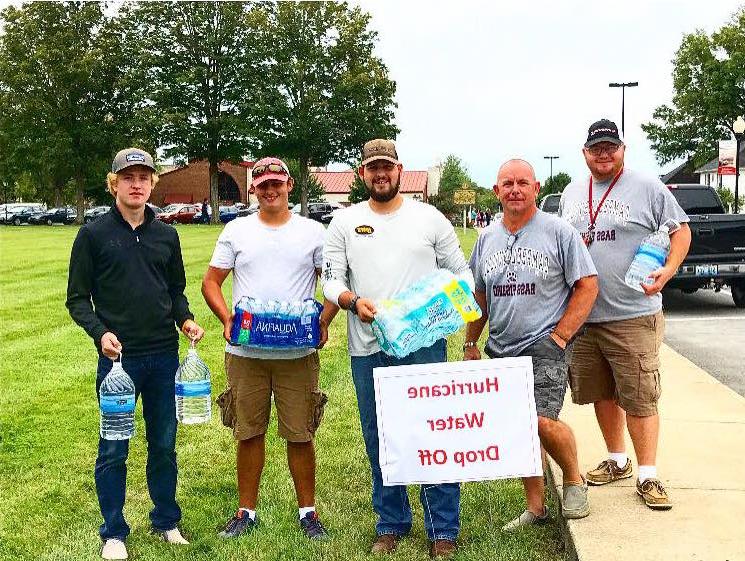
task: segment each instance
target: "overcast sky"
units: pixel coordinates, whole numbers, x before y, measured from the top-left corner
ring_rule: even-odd
[[[623,0],[590,2],[582,0],[459,0],[353,0],[372,15],[372,26],[379,34],[377,53],[386,63],[397,86],[396,122],[401,131],[397,139],[398,153],[407,169],[425,169],[453,152],[462,159],[473,179],[486,188],[493,185],[498,164],[511,157],[521,157],[533,163],[541,183],[549,176],[549,162],[544,155],[560,155],[554,162],[554,173],[565,171],[575,178],[587,173],[580,150],[590,123],[606,116],[621,125],[621,90],[608,88],[608,82],[640,82],[638,87],[625,90],[626,165],[656,173],[668,172],[675,164],[660,167],[639,125],[650,120],[655,107],[672,100],[671,62],[684,34],[703,28],[709,34],[730,21],[742,0]],[[0,6],[8,5],[8,0],[0,0]]]
[[[360,0],[362,7],[372,14],[372,26],[379,34],[377,53],[385,61],[397,86],[398,153],[407,169],[424,169],[451,152],[462,158],[473,178],[482,186],[492,186],[499,163],[511,157],[522,157],[533,163],[541,183],[549,176],[549,161],[542,156],[555,154],[554,173],[564,171],[577,178],[587,173],[580,150],[590,123],[605,116],[621,124],[621,90],[608,88],[609,82],[639,82],[639,87],[626,89],[625,122],[628,166],[661,174],[675,166],[659,166],[640,126],[651,119],[655,107],[672,100],[672,60],[684,34],[700,29],[711,33],[729,21],[741,2],[734,0],[652,0],[580,1],[480,0],[442,1]]]

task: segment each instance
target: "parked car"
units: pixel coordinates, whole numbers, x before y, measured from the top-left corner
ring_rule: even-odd
[[[229,222],[233,220],[239,216],[239,209],[234,205],[232,206],[219,206],[219,218],[220,222],[224,224]],[[198,224],[204,223],[201,210],[199,210],[195,215],[193,219],[193,223]],[[211,219],[212,214],[210,211],[209,215]]]
[[[234,206],[219,206],[219,218],[222,223],[227,223],[237,218],[238,217],[239,209],[237,206],[233,205]]]
[[[14,213],[27,208],[33,208],[41,213],[47,208],[43,203],[8,203],[0,206],[0,223],[12,224],[10,218]]]
[[[69,207],[60,207],[51,209],[43,213],[35,215],[30,218],[29,223],[34,224],[45,224],[49,225],[58,224],[73,224],[77,218],[77,212],[75,208]]]
[[[553,214],[558,214],[559,209],[559,205],[561,198],[561,194],[549,194],[544,197],[540,202],[539,207],[542,211]]]
[[[745,307],[745,215],[726,214],[724,207],[715,190],[709,186],[694,184],[675,184],[667,186],[678,202],[689,217],[692,240],[688,254],[675,275],[667,284],[667,288],[677,288],[686,293],[692,293],[701,288],[712,286],[716,291],[729,284],[735,305],[740,308]]]
[[[43,213],[43,210],[36,207],[21,207],[14,210],[7,214],[5,219],[7,224],[11,224],[17,226],[30,223],[31,218]]]
[[[179,223],[184,224],[191,224],[197,212],[201,210],[200,205],[175,203],[164,208],[162,213],[156,215],[158,219],[166,223],[171,224]]]
[[[208,216],[207,220],[204,219],[201,208],[201,204],[197,206],[199,209],[192,219],[192,224],[208,224],[212,216],[212,210],[210,205],[207,206]]]
[[[322,222],[322,217],[338,209],[343,208],[339,203],[315,202],[308,202],[308,218],[321,222]],[[300,214],[301,212],[301,206],[298,202],[291,210],[293,213]]]
[[[320,222],[327,225],[332,221],[334,214],[341,208],[337,208],[322,216],[321,215]]]
[[[259,210],[259,204],[257,203],[253,203],[247,207],[246,208],[239,211],[239,216],[244,216],[257,213]]]
[[[88,223],[95,220],[110,210],[110,206],[97,206],[92,208],[85,211],[84,216],[84,223]]]
[[[163,209],[155,205],[150,203],[146,203],[146,204],[155,214],[157,218],[157,215],[163,212]]]

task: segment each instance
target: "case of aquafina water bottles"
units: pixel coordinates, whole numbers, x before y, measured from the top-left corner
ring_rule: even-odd
[[[314,299],[310,298],[300,301],[261,300],[249,297],[242,297],[236,305],[230,338],[232,344],[259,348],[315,348],[320,340],[320,313],[323,307]]]
[[[135,386],[133,381],[123,368],[122,363],[122,355],[120,354],[118,360],[114,360],[110,371],[104,378],[99,388],[100,430],[100,437],[107,440],[126,440],[133,437],[135,429],[134,421],[135,401]]]
[[[194,341],[192,341],[186,356],[177,370],[175,377],[175,395],[177,419],[181,424],[196,424],[209,422],[211,415],[211,387],[210,372],[207,366],[197,353]]]
[[[440,269],[420,279],[390,299],[375,302],[377,312],[372,323],[372,329],[382,350],[388,355],[402,358],[415,351],[433,344],[439,339],[458,331],[465,323],[474,321],[481,317],[481,310],[466,282],[458,279],[448,270]]]

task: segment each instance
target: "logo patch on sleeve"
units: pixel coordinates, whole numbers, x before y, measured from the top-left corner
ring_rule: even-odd
[[[355,228],[355,232],[359,235],[370,235],[374,233],[374,229],[372,226],[366,225],[360,225]]]

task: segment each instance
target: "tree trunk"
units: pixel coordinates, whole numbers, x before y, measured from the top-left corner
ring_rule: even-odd
[[[301,213],[303,217],[308,217],[308,188],[309,166],[309,161],[305,158],[299,158],[299,176],[297,179],[297,186],[300,190]]]
[[[81,172],[77,172],[75,177],[76,189],[76,193],[77,215],[75,223],[78,224],[83,224],[84,220],[85,206],[85,194],[84,187],[85,185],[83,176]]]
[[[210,196],[210,206],[212,210],[212,215],[210,221],[211,224],[220,224],[219,215],[219,175],[218,162],[210,160],[209,165]]]
[[[57,184],[53,184],[54,200],[54,207],[62,207],[62,194],[63,186]]]

